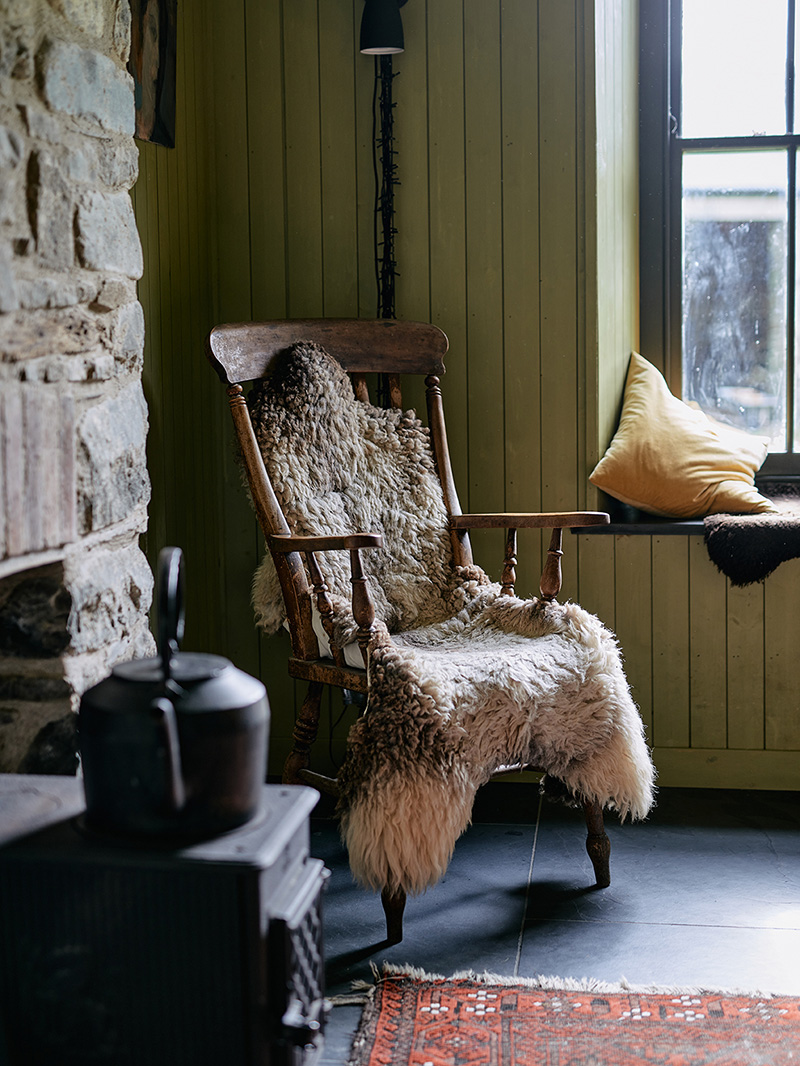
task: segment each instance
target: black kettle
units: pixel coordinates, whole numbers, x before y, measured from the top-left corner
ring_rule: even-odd
[[[264,684],[217,655],[179,652],[184,629],[182,552],[177,548],[164,548],[159,555],[157,579],[157,656],[116,665],[110,676],[84,693],[79,706],[78,730],[86,803],[85,826],[104,833],[206,839],[244,824],[258,813],[265,779],[270,711]]]

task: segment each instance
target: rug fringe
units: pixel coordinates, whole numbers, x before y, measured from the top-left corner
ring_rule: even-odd
[[[485,971],[481,973],[471,970],[458,971],[448,976],[426,971],[421,968],[384,962],[380,970],[373,962],[371,966],[376,983],[393,978],[402,977],[421,981],[470,980],[484,984],[517,986],[552,991],[622,993],[676,995],[698,995],[743,996],[767,1000],[786,995],[785,993],[729,987],[716,987],[673,985],[647,985],[631,983],[624,976],[616,983],[593,978],[565,978],[557,976],[540,974],[532,977],[515,977]]]

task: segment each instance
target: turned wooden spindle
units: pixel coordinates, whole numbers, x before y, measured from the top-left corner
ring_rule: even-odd
[[[329,590],[314,552],[308,551],[306,555],[308,568],[316,601],[316,605],[324,631],[327,635],[333,659],[338,666],[345,666],[344,653],[334,639],[333,609],[329,594]]]
[[[501,582],[502,585],[501,594],[510,596],[514,595],[516,576],[517,554],[517,531],[514,527],[507,530],[506,547],[504,566]]]
[[[403,403],[401,381],[399,374],[388,374],[388,381],[390,401],[393,408],[402,410]]]
[[[353,374],[351,378],[355,396],[360,402],[369,403],[369,393],[366,378],[364,374]]]
[[[557,596],[560,590],[562,582],[561,564],[562,548],[562,529],[558,527],[553,529],[546,562],[541,576],[540,587],[541,599],[547,602],[554,600]]]
[[[353,587],[352,605],[354,618],[358,626],[357,639],[365,666],[368,666],[368,647],[374,630],[375,612],[373,604],[369,594],[366,578],[363,573],[359,550],[355,549],[350,551],[351,565],[351,583]]]

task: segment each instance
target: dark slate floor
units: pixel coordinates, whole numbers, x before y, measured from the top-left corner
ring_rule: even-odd
[[[312,823],[312,854],[323,859],[332,873],[325,904],[327,994],[332,997],[348,992],[354,979],[371,980],[371,967],[386,961],[447,975],[464,968],[522,977],[542,975],[648,984],[763,990],[800,995],[800,793],[673,789],[661,789],[656,807],[646,824],[621,825],[612,814],[606,818],[612,845],[612,885],[597,891],[584,845],[585,829],[581,812],[539,800],[537,786],[503,783],[486,786],[479,794],[473,825],[459,841],[446,878],[423,896],[408,901],[403,942],[387,947],[380,898],[353,884],[334,821],[325,816],[324,798]],[[359,1006],[334,1006],[326,1032],[323,1066],[340,1066],[347,1061],[351,1039],[360,1018]]]

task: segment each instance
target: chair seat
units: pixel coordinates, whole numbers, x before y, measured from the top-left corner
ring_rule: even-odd
[[[575,604],[557,604],[500,595],[498,585],[485,589],[472,609],[442,623],[394,635],[380,627],[370,647],[370,693],[368,709],[350,731],[347,756],[339,777],[344,803],[343,832],[355,878],[374,889],[385,885],[387,868],[397,880],[390,887],[418,893],[439,879],[447,868],[456,839],[469,823],[475,791],[500,767],[510,764],[534,764],[563,783],[568,793],[616,809],[623,816],[644,817],[652,802],[652,766],[613,635],[593,616]]]

